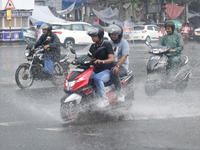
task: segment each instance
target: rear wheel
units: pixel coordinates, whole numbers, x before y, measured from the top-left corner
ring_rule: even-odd
[[[74,46],[74,40],[70,39],[66,39],[64,43],[64,48],[69,49],[69,48],[73,48]]]
[[[15,76],[15,80],[18,86],[22,89],[26,88],[32,85],[34,80],[33,77],[33,75],[30,71],[29,73],[29,69],[30,65],[28,64],[22,64],[24,65],[20,65],[16,71]]]
[[[132,83],[130,83],[126,89],[126,91],[128,91],[126,94],[125,99],[126,104],[125,102],[125,108],[128,109],[131,107],[134,99],[134,91],[133,86],[133,81],[131,81]]]
[[[52,83],[53,84],[56,86],[62,85],[67,75],[67,73],[64,73],[63,69],[60,64],[55,64],[54,67],[54,74],[51,80],[50,80]]]
[[[63,120],[64,121],[73,121],[77,119],[79,114],[79,104],[76,103],[76,101],[69,101],[71,102],[62,103],[60,109],[60,113]]]
[[[146,38],[146,41],[150,43],[151,41],[151,39],[148,35]]]

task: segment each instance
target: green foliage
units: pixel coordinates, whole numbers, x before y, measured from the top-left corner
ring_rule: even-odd
[[[131,0],[131,2],[133,6],[143,4],[147,4],[147,3],[151,5],[153,4],[153,0]]]

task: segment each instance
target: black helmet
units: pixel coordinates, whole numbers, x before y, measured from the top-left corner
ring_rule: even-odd
[[[93,26],[89,28],[87,32],[89,36],[98,36],[100,40],[101,39],[102,39],[104,35],[104,29],[99,25],[96,24],[94,25]]]
[[[46,23],[42,25],[41,28],[42,30],[45,29],[50,33],[52,31],[52,27],[51,24],[47,23]]]
[[[121,26],[117,24],[113,24],[109,26],[108,29],[108,33],[110,37],[112,35],[110,34],[118,35],[118,39],[121,39],[123,34],[123,30],[122,26]]]
[[[167,27],[171,27],[173,32],[174,32],[175,28],[175,23],[173,21],[169,20],[165,22],[165,29]]]

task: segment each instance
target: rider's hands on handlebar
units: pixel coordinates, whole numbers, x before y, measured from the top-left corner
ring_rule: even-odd
[[[49,49],[49,45],[45,45],[44,48],[45,49],[49,50],[48,47]]]
[[[176,52],[176,50],[174,49],[170,49],[169,53],[170,52]]]
[[[102,62],[102,60],[98,59],[94,61],[94,64],[101,64]]]

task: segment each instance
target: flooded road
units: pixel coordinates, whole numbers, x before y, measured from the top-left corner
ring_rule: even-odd
[[[85,150],[147,150],[161,150],[165,149],[182,150],[197,150],[200,146],[200,132],[199,128],[200,124],[200,91],[200,74],[199,45],[190,41],[184,48],[183,54],[188,55],[189,59],[189,64],[193,66],[194,70],[189,81],[189,85],[184,93],[177,93],[173,90],[165,89],[160,90],[154,97],[149,97],[145,95],[144,87],[146,72],[146,63],[150,55],[147,53],[148,47],[144,44],[140,43],[134,44],[130,44],[130,68],[134,73],[134,87],[135,99],[132,106],[129,111],[121,110],[115,111],[104,114],[83,115],[80,119],[72,123],[64,123],[60,116],[60,99],[64,94],[62,86],[57,88],[47,81],[43,82],[35,81],[32,87],[22,90],[16,85],[14,77],[15,71],[20,64],[26,62],[23,52],[26,46],[0,47],[0,85],[1,89],[0,93],[1,97],[0,106],[0,130],[1,150],[20,150],[34,150],[39,149],[54,150],[56,149],[61,150],[65,149],[74,150],[84,149]],[[79,51],[77,53],[81,54],[86,52],[79,47]],[[70,53],[71,60],[75,57]],[[64,48],[62,51],[65,52]]]

